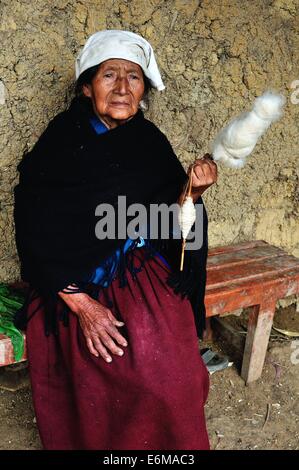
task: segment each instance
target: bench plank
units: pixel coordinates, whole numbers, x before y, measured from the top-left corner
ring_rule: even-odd
[[[250,249],[261,246],[265,246],[269,245],[265,241],[261,240],[256,240],[252,241],[249,241],[243,242],[236,244],[219,246],[215,247],[209,249],[209,252],[208,257],[213,256],[217,254],[229,252],[230,253],[236,251],[238,251],[244,249]]]
[[[254,247],[254,249],[242,249],[231,252],[219,253],[212,255],[209,253],[208,257],[207,266],[208,271],[217,270],[221,270],[225,267],[231,266],[235,266],[255,262],[253,261],[272,258],[280,256],[285,256],[285,254],[282,250],[277,247],[271,246],[263,246]]]
[[[235,281],[245,284],[249,283],[255,280],[261,280],[269,278],[273,279],[280,278],[285,273],[298,269],[299,262],[295,257],[282,255],[275,257],[256,260],[250,260],[250,262],[245,262],[241,264],[234,265],[234,264],[225,265],[222,269],[216,270],[207,270],[207,291],[218,287],[222,288],[228,286]]]
[[[14,356],[13,347],[10,338],[2,334],[0,334],[0,367],[5,366],[16,363]],[[25,345],[23,357],[22,357],[21,361],[17,361],[17,362],[21,362],[27,359],[26,352],[26,345]],[[25,336],[24,334],[24,338],[25,340]]]

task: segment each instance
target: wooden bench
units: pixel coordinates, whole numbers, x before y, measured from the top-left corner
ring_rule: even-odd
[[[276,304],[277,300],[294,294],[299,294],[299,259],[288,255],[281,249],[262,241],[255,241],[209,249],[208,271],[205,301],[208,318],[237,310],[241,308],[252,307],[249,319],[241,375],[248,384],[260,377],[264,362]],[[8,365],[14,363],[13,349],[10,340],[0,334],[0,366]],[[22,359],[26,360],[26,351]]]
[[[259,378],[261,374],[265,358],[277,300],[295,294],[299,294],[299,259],[289,255],[284,251],[263,241],[253,241],[227,246],[213,248],[209,250],[207,270],[207,284],[205,300],[207,314],[207,318],[234,311],[241,308],[251,307],[248,323],[245,347],[243,357],[241,375],[247,384]]]
[[[16,363],[14,356],[13,347],[10,338],[2,334],[0,334],[0,367],[10,365]],[[24,349],[24,353],[22,359],[17,362],[22,362],[26,360],[27,359],[26,350],[26,346]],[[26,342],[25,333],[24,335],[25,342]]]

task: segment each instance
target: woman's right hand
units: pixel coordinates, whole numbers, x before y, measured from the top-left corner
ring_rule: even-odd
[[[80,325],[83,331],[89,351],[96,357],[101,356],[107,363],[112,361],[111,353],[121,356],[125,353],[117,344],[127,347],[127,341],[119,332],[117,328],[125,324],[117,320],[109,309],[100,303],[84,293],[68,294],[61,292],[58,294],[67,304],[70,308],[79,318]]]

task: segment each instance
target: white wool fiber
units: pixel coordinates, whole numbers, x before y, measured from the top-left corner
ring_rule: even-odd
[[[180,208],[179,210],[178,217],[179,225],[181,229],[183,239],[187,239],[188,234],[194,223],[196,219],[196,210],[193,201],[192,197],[188,196],[187,196],[184,202]]]
[[[285,101],[285,96],[268,91],[254,101],[253,109],[249,112],[245,112],[233,119],[224,129],[219,132],[211,146],[211,152],[214,160],[218,161],[231,168],[242,168],[246,162],[246,158],[253,150],[259,138],[267,130],[271,123],[277,120],[282,116],[282,112]]]

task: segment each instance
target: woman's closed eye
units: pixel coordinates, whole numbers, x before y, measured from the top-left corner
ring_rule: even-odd
[[[130,79],[139,80],[140,80],[140,77],[138,75],[134,74],[130,74]]]

